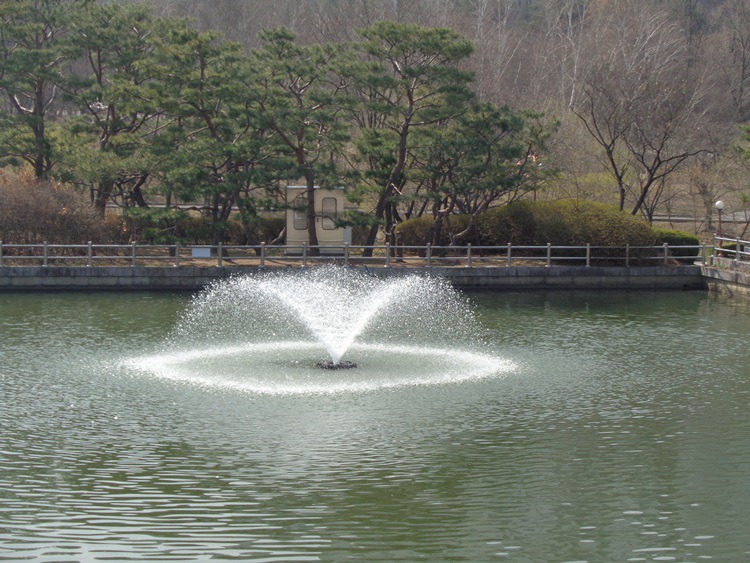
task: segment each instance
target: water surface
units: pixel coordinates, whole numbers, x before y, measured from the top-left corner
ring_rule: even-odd
[[[750,360],[750,306],[699,293],[470,293],[481,330],[474,343],[455,343],[463,351],[476,345],[516,367],[482,379],[331,393],[267,394],[153,376],[128,367],[127,359],[161,351],[190,298],[166,294],[0,294],[0,559],[51,561],[112,560],[336,560],[695,561],[705,559],[740,561],[750,558]]]

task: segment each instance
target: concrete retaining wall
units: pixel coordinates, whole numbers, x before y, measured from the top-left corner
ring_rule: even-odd
[[[103,290],[193,290],[201,288],[216,279],[227,277],[233,272],[229,268],[209,267],[43,267],[1,267],[0,272],[0,290],[73,290],[80,289]]]
[[[750,271],[747,264],[739,263],[731,259],[714,257],[710,265],[703,266],[702,271],[708,290],[715,292],[725,294],[732,296],[738,295],[750,297]]]
[[[649,289],[706,289],[699,266],[634,268],[614,267],[554,267],[457,268],[443,268],[439,274],[447,278],[456,287],[471,289],[621,289],[626,290]]]
[[[618,289],[627,290],[650,289],[706,289],[707,285],[699,266],[652,267],[642,268],[607,267],[524,267],[477,268],[455,267],[412,268],[367,268],[368,272],[380,276],[389,276],[419,273],[446,277],[454,286],[464,289]],[[0,290],[197,290],[215,280],[237,275],[253,275],[264,270],[254,267],[203,267],[184,266],[176,267],[0,267]]]

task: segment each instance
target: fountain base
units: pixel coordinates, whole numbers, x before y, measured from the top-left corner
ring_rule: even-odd
[[[316,367],[323,369],[332,370],[349,369],[356,368],[357,364],[353,362],[346,361],[335,363],[331,360],[317,362]]]

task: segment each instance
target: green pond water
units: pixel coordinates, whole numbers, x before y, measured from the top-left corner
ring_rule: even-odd
[[[293,358],[268,359],[262,347],[233,351],[229,360],[208,356],[172,366],[168,373],[133,367],[132,359],[169,354],[169,336],[190,301],[190,295],[96,293],[0,294],[0,559],[49,561],[146,560],[375,561],[412,560],[489,561],[746,561],[750,553],[750,305],[700,293],[503,293],[468,293],[480,329],[481,351],[499,362],[480,378],[464,377],[477,366],[463,361],[450,375],[429,379],[454,351],[437,358],[402,350],[390,361],[386,352],[352,348],[350,360],[383,361],[398,377],[381,386],[365,364],[360,376],[375,384],[343,387],[329,394],[296,388],[296,380],[356,381],[356,369],[344,376],[295,368]],[[272,372],[261,391],[242,383],[243,363],[267,362]],[[471,354],[476,342],[456,341],[455,353]],[[183,372],[208,374],[203,378],[180,377]]]

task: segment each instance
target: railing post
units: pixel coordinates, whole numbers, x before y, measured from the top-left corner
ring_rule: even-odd
[[[179,243],[175,243],[175,250],[174,248],[175,254],[175,261],[174,266],[179,268],[180,264],[180,247]]]
[[[507,247],[507,266],[511,267],[512,263],[512,243],[508,242]]]
[[[664,242],[666,243],[663,243],[663,265],[666,266],[668,265],[668,261],[669,253],[668,243]]]
[[[43,267],[47,267],[48,265],[48,242],[45,240],[43,244]]]
[[[427,267],[431,267],[432,257],[432,250],[431,243],[427,243],[426,249]]]
[[[223,243],[219,241],[217,248],[217,263],[218,267],[223,267]]]
[[[700,253],[701,257],[701,261],[703,265],[706,265],[707,253],[707,249],[705,244],[701,244],[701,249]]]
[[[348,267],[349,265],[349,254],[350,250],[348,241],[344,245],[344,265]]]
[[[591,263],[591,247],[590,243],[587,243],[586,248],[586,267],[590,267]]]
[[[261,268],[265,268],[266,248],[266,244],[265,242],[261,242],[260,247],[260,266]]]
[[[307,242],[303,242],[303,267],[306,267],[307,265],[307,251],[308,249]]]
[[[740,244],[740,240],[737,236],[735,243],[735,257],[734,261],[736,266],[739,261],[740,255],[740,250],[741,246]]]
[[[136,256],[137,252],[136,247],[136,243],[134,240],[131,244],[131,267],[135,267],[136,265]]]
[[[471,243],[467,243],[467,265],[470,269],[472,266],[472,260],[471,247]]]
[[[625,253],[625,268],[629,267],[630,253],[630,247],[629,243],[626,244]]]
[[[551,266],[551,243],[548,242],[547,245],[547,253],[546,266],[549,267]]]
[[[390,267],[391,247],[390,242],[386,242],[386,247],[385,266],[386,268]]]
[[[87,246],[87,267],[92,267],[92,258],[93,254],[92,247],[92,241],[88,241]]]
[[[0,241],[0,267],[4,266],[3,265],[3,244],[1,239]]]
[[[715,258],[719,256],[719,248],[720,242],[717,237],[718,236],[714,235],[713,240],[713,246],[711,258],[711,265],[713,266],[715,262]]]

